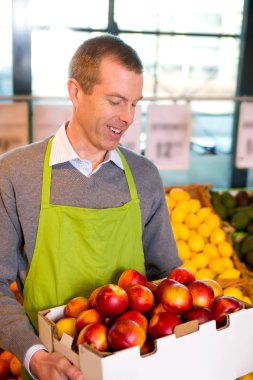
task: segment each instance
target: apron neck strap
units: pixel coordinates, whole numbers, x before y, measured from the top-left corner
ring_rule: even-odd
[[[133,176],[129,166],[125,157],[118,147],[117,149],[116,149],[122,161],[128,185],[130,193],[131,199],[138,199],[137,191],[136,188]]]
[[[48,143],[45,155],[43,170],[42,187],[42,191],[41,204],[44,205],[48,205],[50,202],[50,191],[51,185],[50,187],[51,182],[52,168],[53,167],[49,166],[50,157],[52,142],[54,137],[51,137]]]

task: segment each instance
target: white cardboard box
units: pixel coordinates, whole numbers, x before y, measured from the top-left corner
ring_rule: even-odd
[[[246,308],[229,315],[227,327],[216,331],[215,321],[211,321],[198,326],[196,321],[186,323],[176,327],[175,334],[156,340],[156,351],[145,356],[140,356],[139,347],[134,347],[104,356],[85,345],[79,345],[79,355],[71,349],[73,339],[65,333],[60,342],[54,335],[54,321],[63,316],[63,306],[39,312],[39,332],[41,340],[49,350],[62,353],[81,369],[86,380],[153,380],[159,377],[170,380],[231,380],[253,371],[253,308]]]

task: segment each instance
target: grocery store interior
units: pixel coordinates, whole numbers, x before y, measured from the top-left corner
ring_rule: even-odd
[[[20,96],[15,101],[27,101],[22,95],[32,96],[28,100],[29,108],[28,141],[34,141],[33,114],[35,104],[53,105],[68,104],[66,81],[68,64],[71,56],[79,44],[89,37],[108,32],[119,36],[137,50],[144,64],[144,89],[143,93],[140,144],[140,151],[145,155],[146,143],[146,123],[147,109],[150,104],[189,104],[192,112],[189,145],[189,160],[186,167],[178,170],[170,167],[160,170],[164,185],[195,183],[210,183],[216,188],[253,187],[253,171],[251,167],[239,168],[235,165],[240,107],[243,101],[250,102],[253,91],[252,56],[252,25],[249,21],[252,17],[252,2],[240,0],[205,1],[161,0],[152,3],[146,8],[146,1],[100,0],[89,1],[81,0],[70,1],[66,0],[0,0],[0,102],[12,101],[11,96]],[[0,147],[1,151],[14,147],[18,140],[13,138],[6,142],[3,137]],[[252,161],[252,139],[248,145],[248,153]]]
[[[61,124],[70,116],[71,106],[67,91],[68,67],[71,57],[82,42],[92,37],[108,33],[118,36],[138,52],[144,67],[144,79],[143,96],[136,109],[136,119],[131,127],[131,135],[122,144],[153,161],[158,168],[165,191],[172,228],[180,257],[185,268],[192,272],[197,280],[210,279],[219,282],[224,296],[237,298],[244,302],[244,308],[252,317],[253,294],[253,24],[253,0],[158,0],[154,1],[136,0],[0,0],[0,155],[18,147],[38,141],[54,134]],[[238,345],[236,351],[226,346],[231,352],[231,358],[240,352],[238,346],[244,351],[244,358],[237,369],[241,380],[253,380],[253,367],[249,352],[252,358],[252,325],[247,324],[249,319],[246,311],[242,318],[244,327],[240,337],[236,325],[230,324]],[[20,379],[20,362],[15,362],[2,378],[0,362],[0,378],[6,379],[12,374],[13,378]],[[17,300],[22,304],[23,298],[15,282],[10,285]],[[11,361],[13,357],[0,347],[0,359]],[[166,134],[166,130],[175,126],[179,129]],[[220,373],[214,380],[223,380]]]

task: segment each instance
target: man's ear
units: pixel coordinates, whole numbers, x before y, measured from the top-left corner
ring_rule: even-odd
[[[78,101],[79,84],[78,83],[75,79],[71,78],[70,78],[67,83],[69,95],[72,102],[74,106],[76,106]]]

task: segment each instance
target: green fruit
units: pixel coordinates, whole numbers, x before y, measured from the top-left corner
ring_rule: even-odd
[[[252,220],[247,227],[247,231],[251,234],[253,235],[253,220]]]
[[[253,250],[249,252],[248,252],[246,256],[245,257],[245,258],[244,262],[249,266],[253,268]]]
[[[231,220],[231,225],[237,230],[241,231],[245,229],[248,225],[250,221],[251,218],[249,216],[247,212],[239,211],[241,212],[236,212],[233,216]]]
[[[220,217],[222,220],[226,220],[228,216],[227,210],[225,206],[223,204],[219,203],[218,203],[214,205],[214,208],[216,212]]]
[[[221,200],[224,206],[227,208],[235,207],[237,204],[236,199],[232,196],[234,195],[230,194],[227,190],[226,192],[223,192],[221,196]]]
[[[243,255],[246,255],[248,252],[253,251],[253,235],[250,235],[244,239],[241,244],[240,250]]]
[[[237,206],[245,206],[249,205],[250,201],[250,197],[248,193],[247,192],[247,191],[242,190],[240,191],[239,191],[235,197]]]

